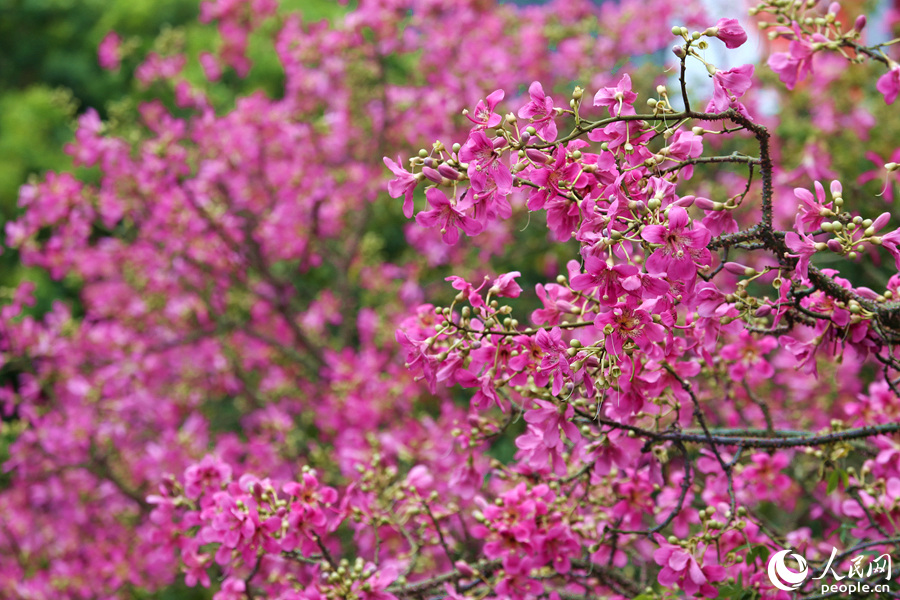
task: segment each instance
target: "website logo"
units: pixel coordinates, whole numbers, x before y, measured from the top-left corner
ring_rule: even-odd
[[[768,564],[768,576],[772,584],[777,588],[784,591],[794,591],[801,585],[808,575],[809,570],[806,560],[801,556],[788,550],[783,550],[772,555]],[[785,564],[785,560],[788,554],[799,564],[801,570],[798,572],[793,571]]]

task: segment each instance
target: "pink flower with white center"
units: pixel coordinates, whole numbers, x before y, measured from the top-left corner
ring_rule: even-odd
[[[613,306],[617,304],[620,296],[625,293],[622,283],[625,279],[638,274],[639,269],[632,265],[619,265],[611,266],[604,260],[596,256],[590,255],[585,260],[585,273],[578,275],[571,280],[570,285],[573,290],[592,292],[596,289],[596,295],[599,299],[600,304],[606,306]]]
[[[796,254],[788,255],[798,259],[796,270],[803,280],[808,280],[808,269],[811,256],[816,253],[816,243],[811,237],[802,232],[798,234],[793,232],[788,232],[785,236],[785,242],[789,249]]]
[[[668,225],[649,225],[642,230],[642,237],[645,241],[663,246],[652,253],[646,260],[647,270],[652,273],[665,273],[670,279],[681,280],[691,280],[696,274],[698,266],[706,266],[710,264],[711,256],[709,251],[706,247],[711,238],[711,233],[704,228],[688,229],[690,220],[685,209],[677,206],[669,208]]]
[[[465,116],[476,125],[476,129],[492,128],[500,124],[502,117],[498,114],[494,113],[495,108],[504,97],[506,93],[502,90],[496,90],[487,96],[486,100],[479,100],[477,104],[473,115],[467,112]]]
[[[745,107],[736,100],[744,95],[751,86],[754,67],[748,64],[725,71],[718,71],[713,75],[714,91],[713,96],[706,108],[706,112],[722,112],[733,108],[743,115],[749,117]]]
[[[748,38],[747,34],[736,19],[726,19],[724,18],[719,20],[717,25],[707,31],[724,42],[727,48],[732,49],[738,48],[746,42]]]
[[[660,543],[660,548],[654,552],[654,562],[663,567],[658,576],[658,581],[662,585],[671,589],[677,583],[688,597],[693,596],[699,593],[706,597],[713,598],[718,595],[718,590],[710,583],[725,580],[726,572],[722,566],[714,563],[701,566],[693,555],[684,548],[665,542],[662,537],[657,535],[657,539]]]
[[[831,213],[832,203],[827,201],[824,188],[817,180],[814,184],[816,192],[815,199],[809,190],[799,187],[794,189],[794,195],[803,203],[799,205],[795,225],[800,233],[817,230],[822,223]],[[832,195],[841,195],[841,184],[834,180],[831,185]]]
[[[883,94],[886,104],[893,104],[900,92],[900,65],[893,63],[890,70],[880,77],[876,85],[876,89]]]
[[[459,238],[459,228],[470,237],[479,234],[482,230],[482,225],[476,220],[466,215],[465,211],[472,206],[468,201],[459,202],[454,205],[443,192],[435,188],[429,188],[426,192],[426,198],[433,210],[423,211],[416,215],[416,222],[423,227],[435,227],[440,229],[443,241],[450,246],[456,244]]]
[[[555,113],[552,98],[546,95],[540,83],[536,81],[529,86],[530,102],[521,108],[518,112],[518,117],[525,119],[529,119],[535,128],[538,135],[547,141],[552,141],[556,139],[557,133],[557,127],[554,120]]]
[[[620,304],[611,310],[598,314],[594,322],[596,327],[603,330],[605,336],[605,347],[610,354],[617,357],[623,355],[623,349],[626,344],[633,344],[643,349],[647,349],[653,342],[662,342],[665,338],[665,330],[661,325],[654,322],[651,316],[646,310],[631,307],[627,304]]]
[[[413,197],[414,190],[418,182],[417,177],[400,166],[400,156],[396,162],[386,157],[382,158],[384,163],[396,177],[388,183],[388,190],[391,197],[397,198],[404,195],[403,213],[406,218],[411,218],[414,210]]]
[[[594,106],[602,106],[607,107],[611,116],[636,114],[633,106],[638,94],[632,91],[632,85],[630,77],[626,72],[615,87],[608,87],[600,89],[595,95],[593,102]]]

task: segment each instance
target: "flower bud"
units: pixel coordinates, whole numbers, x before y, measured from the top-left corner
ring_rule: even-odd
[[[763,305],[757,309],[754,313],[756,317],[766,317],[772,313],[772,309],[770,305]]]
[[[553,161],[550,156],[545,153],[540,151],[536,149],[529,148],[525,150],[525,152],[527,157],[534,162],[540,164],[548,164]]]
[[[442,183],[443,179],[442,175],[436,170],[430,167],[426,166],[421,169],[426,178],[435,183],[440,184]]]
[[[672,51],[674,55],[680,59],[686,57],[686,52],[682,46],[678,45],[674,46],[673,45]]]
[[[756,273],[755,269],[739,263],[735,262],[726,262],[723,267],[727,271],[732,274],[737,275],[742,277],[755,275]]]
[[[889,222],[891,214],[888,212],[884,212],[877,217],[874,221],[871,226],[877,231],[884,227]]]
[[[438,173],[444,177],[451,180],[458,180],[460,176],[459,172],[455,169],[446,164],[440,164],[437,169]]]
[[[720,19],[714,28],[715,32],[713,35],[723,41],[728,49],[734,49],[744,44],[748,38],[747,34],[736,19]]]
[[[829,239],[826,244],[828,249],[836,253],[841,253],[843,250],[843,246],[838,240],[834,239]]]
[[[853,29],[858,33],[862,31],[862,29],[866,26],[867,22],[866,15],[859,15],[856,19]]]
[[[716,203],[706,198],[698,197],[694,199],[693,205],[706,211],[713,211],[717,210],[715,207]]]
[[[832,197],[838,197],[842,195],[842,185],[839,181],[835,180],[830,183],[830,189]]]

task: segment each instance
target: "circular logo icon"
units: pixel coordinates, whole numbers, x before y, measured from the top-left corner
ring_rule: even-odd
[[[771,556],[768,565],[768,576],[772,584],[777,588],[784,591],[792,591],[797,589],[806,578],[808,573],[808,566],[806,560],[801,556],[788,550],[782,550]],[[793,571],[784,563],[788,553],[796,560],[799,565],[801,570],[798,572]]]

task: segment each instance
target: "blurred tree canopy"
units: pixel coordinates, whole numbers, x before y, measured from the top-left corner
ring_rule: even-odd
[[[150,46],[162,30],[197,20],[198,0],[6,0],[0,4],[0,220],[3,224],[16,214],[18,190],[30,175],[52,170],[68,170],[72,165],[62,149],[74,132],[74,116],[92,106],[105,116],[110,101],[124,97],[133,90],[131,69],[124,68],[116,72],[103,71],[97,61],[97,47],[107,32],[114,30],[137,48]],[[22,276],[16,253],[4,247],[0,262],[0,285],[14,285]],[[37,296],[43,299],[67,295],[56,285],[44,280]]]
[[[139,58],[150,49],[164,49],[172,45],[183,46],[193,55],[218,43],[215,28],[197,22],[200,0],[5,0],[0,3],[0,226],[16,215],[18,191],[31,175],[71,169],[71,162],[62,149],[73,136],[76,115],[94,107],[104,120],[127,122],[146,92],[137,85],[132,74]],[[250,80],[239,82],[226,72],[215,100],[227,105],[249,86],[263,89],[268,93],[277,95],[283,75],[273,55],[259,57]],[[123,38],[123,65],[117,72],[100,69],[97,54],[98,45],[111,30]],[[301,11],[310,20],[335,17],[347,8],[332,0],[293,0],[283,3]],[[75,292],[37,272],[31,272],[30,279],[39,281],[37,312],[47,309],[54,298],[75,299]],[[0,287],[15,285],[21,280],[24,271],[15,252],[5,247],[5,233],[0,232]],[[187,75],[201,77],[199,64],[188,64]]]

